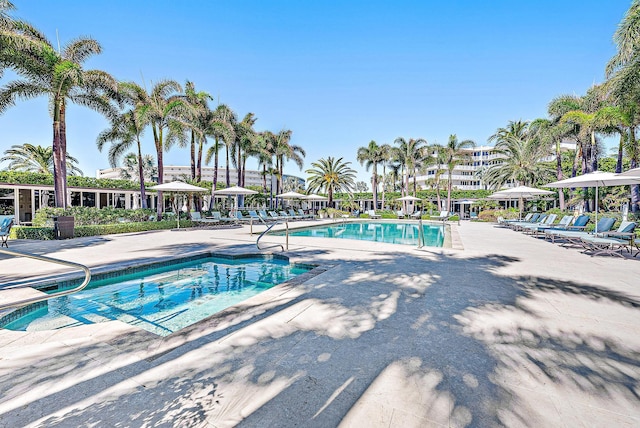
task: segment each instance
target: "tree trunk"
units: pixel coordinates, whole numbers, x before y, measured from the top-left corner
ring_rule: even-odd
[[[217,188],[218,175],[219,157],[219,141],[216,137],[214,140],[214,166],[212,186],[211,194],[211,198],[209,208],[211,210],[213,210],[215,203],[215,192]]]
[[[54,181],[54,191],[56,207],[63,208],[67,208],[67,193],[66,170],[66,138],[64,126],[64,101],[54,100],[53,140]]]
[[[563,175],[562,166],[561,148],[560,144],[560,140],[556,140],[556,170],[557,180],[562,180]],[[564,192],[562,188],[558,190],[560,208],[563,212],[565,208]]]
[[[630,163],[630,168],[632,169],[638,167],[638,160],[639,155],[638,150],[635,132],[635,127],[631,127],[629,135],[629,141],[631,150]],[[640,211],[640,185],[631,185],[631,205],[632,211],[635,215]]]
[[[382,179],[383,177],[382,184],[382,208],[384,211],[385,207],[385,192],[386,182],[385,184],[386,176],[386,167],[383,163],[383,174]]]
[[[196,175],[196,156],[195,152],[196,146],[195,136],[195,133],[192,129],[191,133],[190,154],[191,179],[195,181]]]
[[[138,160],[138,170],[140,186],[141,198],[141,206],[144,210],[148,207],[147,205],[145,185],[144,174],[142,154],[141,147],[141,143],[138,136],[137,138]]]
[[[230,172],[229,165],[230,159],[229,146],[227,146],[225,151],[226,153],[226,186],[229,187],[230,187]]]
[[[157,161],[158,171],[158,184],[163,184],[163,162],[162,137],[162,130],[156,129],[156,124],[152,122],[152,127],[154,140],[156,148]],[[159,222],[162,218],[164,207],[163,192],[158,192],[157,208],[156,209],[157,215],[157,219]]]
[[[620,132],[620,136],[618,149],[616,167],[615,173],[621,173],[622,171],[622,165],[624,148],[624,144],[626,140],[624,132]]]
[[[374,169],[372,177],[372,192],[374,205],[374,209],[378,209],[377,200],[377,175],[376,166],[374,163]]]

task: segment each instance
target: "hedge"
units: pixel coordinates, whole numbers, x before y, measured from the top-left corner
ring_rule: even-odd
[[[136,222],[112,224],[78,226],[74,228],[74,238],[124,233],[142,232],[152,230],[161,230],[172,229],[176,227],[176,220],[171,221],[167,220],[158,222],[153,221],[147,222]],[[11,239],[54,240],[54,229],[51,227],[39,227],[18,226],[11,228]],[[196,225],[194,222],[187,220],[180,220],[180,228],[190,228]]]

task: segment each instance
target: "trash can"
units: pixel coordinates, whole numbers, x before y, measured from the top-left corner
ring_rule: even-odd
[[[54,237],[57,239],[68,239],[74,237],[74,216],[58,216],[53,218],[54,226]]]

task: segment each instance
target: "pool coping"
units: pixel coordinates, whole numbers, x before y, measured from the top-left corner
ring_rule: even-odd
[[[158,338],[164,339],[182,332],[186,329],[224,312],[237,305],[242,304],[281,285],[297,285],[325,271],[315,264],[305,263],[292,261],[290,256],[269,252],[223,252],[204,250],[180,256],[167,256],[160,260],[156,259],[147,263],[140,262],[148,259],[131,260],[102,267],[92,269],[92,279],[97,281],[126,276],[150,269],[175,265],[212,257],[233,260],[255,258],[267,260],[285,260],[293,266],[310,268],[310,270],[293,278],[288,281],[275,285],[259,294],[222,310],[167,336],[161,336],[138,327],[128,324],[133,328],[141,330]],[[33,286],[21,288],[29,288],[39,292],[58,290],[74,287],[85,278],[83,274],[73,272],[40,278]],[[48,299],[21,307],[0,312],[0,330],[6,325],[22,317],[47,305]],[[116,320],[101,323],[87,324],[85,326],[104,324],[111,322],[124,322]],[[67,327],[71,329],[75,327]]]

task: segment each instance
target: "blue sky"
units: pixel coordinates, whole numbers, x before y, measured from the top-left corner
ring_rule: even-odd
[[[445,143],[451,133],[483,145],[494,131],[511,120],[545,117],[548,101],[562,94],[584,94],[592,84],[604,81],[604,66],[615,51],[612,36],[631,1],[627,0],[565,0],[525,2],[508,0],[479,1],[299,1],[205,1],[75,0],[39,1],[13,0],[18,9],[15,15],[34,24],[54,42],[58,33],[62,44],[78,36],[90,36],[101,42],[103,53],[88,60],[86,67],[105,70],[118,79],[150,84],[166,77],[184,83],[187,79],[236,111],[240,117],[251,111],[257,116],[256,130],[292,129],[292,142],[306,149],[305,168],[323,156],[344,157],[359,173],[358,178],[368,182],[370,175],[356,161],[356,150],[371,141],[391,144],[396,137],[424,138],[431,143]],[[52,133],[46,98],[19,103],[0,117],[0,151],[21,143],[51,145]],[[68,151],[79,160],[85,175],[93,176],[98,168],[108,167],[106,155],[97,151],[94,139],[108,124],[99,114],[81,107],[70,107],[67,122]],[[165,165],[188,165],[188,150],[175,148],[165,155]],[[306,177],[293,163],[287,165],[284,172]],[[143,151],[155,154],[149,132]],[[7,74],[0,84],[13,77]]]

